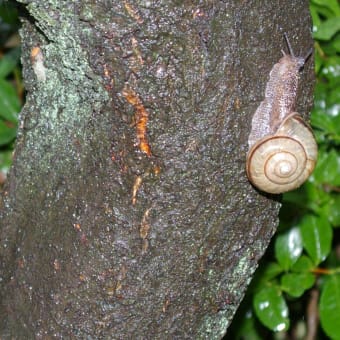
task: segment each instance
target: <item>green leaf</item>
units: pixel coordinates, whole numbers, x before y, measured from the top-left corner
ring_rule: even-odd
[[[332,36],[336,34],[340,29],[340,18],[338,17],[334,17],[322,22],[319,26],[318,26],[316,31],[314,31],[314,37],[315,39],[324,40],[328,40],[332,38]]]
[[[335,37],[335,41],[333,38],[332,46],[335,50],[336,52],[340,52],[340,41],[339,41],[340,39],[336,39]]]
[[[313,269],[315,268],[315,267],[310,258],[304,255],[302,255],[295,263],[291,268],[292,272],[302,273],[303,272],[309,272]]]
[[[326,0],[328,1],[322,0],[312,0],[311,2],[311,6],[314,7],[313,4],[319,5],[319,6],[328,8],[332,14],[333,13],[335,16],[339,16],[340,14],[340,10],[339,5],[337,0]]]
[[[317,31],[317,29],[320,25],[321,24],[321,20],[318,14],[317,7],[318,6],[313,6],[312,2],[311,1],[310,9],[310,13],[312,18],[313,26],[313,32],[316,31]]]
[[[236,334],[231,333],[231,338],[235,339],[250,340],[262,340],[263,338],[260,333],[259,335],[258,328],[258,321],[255,316],[251,309],[250,307],[249,310],[245,311],[240,320],[236,315],[235,322],[233,325],[237,325],[236,330]],[[229,332],[233,329],[229,329],[228,334],[229,336]]]
[[[315,110],[312,115],[311,118],[311,124],[316,128],[323,130],[329,134],[330,133],[336,133],[336,128],[334,125],[334,118],[329,115],[325,114],[325,110]]]
[[[290,226],[293,220],[300,216],[302,216],[309,211],[315,211],[317,214],[324,203],[329,201],[329,195],[320,188],[315,185],[315,179],[313,174],[301,187],[296,190],[283,194],[283,202],[286,207],[285,209],[284,206],[281,210],[286,213],[286,216],[290,217]],[[282,217],[280,220],[282,221]]]
[[[268,281],[272,280],[282,273],[283,271],[282,267],[276,262],[266,262],[258,268],[252,281],[249,290],[253,291],[257,291],[261,290],[264,285],[268,283]]]
[[[293,297],[300,297],[305,291],[313,286],[315,281],[315,276],[311,273],[306,272],[302,273],[288,273],[283,275],[281,279],[281,286],[282,290],[283,290]]]
[[[334,149],[327,153],[328,152],[319,153],[318,161],[315,169],[313,175],[313,177],[317,183],[324,184],[333,185],[331,186],[336,186],[340,185],[340,175],[339,177],[340,169],[340,157]]]
[[[269,262],[265,267],[264,271],[262,273],[262,278],[263,278],[268,281],[274,278],[280,274],[281,272],[282,274],[282,267],[280,266],[275,262]]]
[[[8,151],[2,151],[0,154],[0,171],[7,173],[12,163],[12,151],[10,150]]]
[[[1,79],[0,80],[0,117],[11,122],[16,123],[17,123],[18,119],[18,114],[20,110],[20,102],[18,97],[12,85],[5,80]]]
[[[257,293],[254,297],[253,301],[253,305],[256,315],[263,324],[267,327],[273,331],[283,331],[288,329],[289,327],[288,309],[285,301],[282,295],[282,292],[276,287],[272,286],[270,287],[266,287]]]
[[[302,240],[299,228],[293,228],[284,234],[279,235],[276,239],[275,244],[275,255],[277,260],[284,270],[288,270],[296,261],[302,253],[303,247]]]
[[[0,78],[4,78],[13,71],[16,66],[18,65],[20,57],[21,52],[19,47],[13,49],[4,55],[2,59],[0,61]]]
[[[0,11],[1,23],[2,21],[4,22],[14,27],[11,28],[13,29],[17,28],[15,27],[18,22],[18,15],[16,5],[10,2],[4,2],[6,3],[0,2]]]
[[[338,58],[337,56],[333,56],[328,58],[327,59],[324,63],[324,67],[323,65],[321,75],[323,76],[334,83],[338,83],[339,81],[340,66],[339,63]],[[340,18],[338,18],[339,23],[340,22]]]
[[[315,265],[317,265],[324,260],[329,253],[331,248],[332,236],[332,229],[328,221],[324,216],[320,216],[306,215],[302,220],[300,224],[301,228],[301,233],[304,247],[309,255],[313,261]]]
[[[7,125],[2,121],[0,121],[0,145],[5,145],[12,141],[16,136],[16,127],[10,127]]]
[[[340,204],[340,196],[337,194],[333,195],[330,195],[330,198],[328,202],[322,208],[321,213],[328,218],[329,222],[331,223],[333,227],[340,227],[340,208],[339,210]]]
[[[340,277],[337,275],[331,275],[325,284],[321,293],[319,310],[320,312],[320,318],[322,327],[326,334],[333,340],[340,339],[340,329],[339,325],[340,317]]]

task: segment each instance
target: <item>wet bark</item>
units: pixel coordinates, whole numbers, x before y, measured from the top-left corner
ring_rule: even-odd
[[[263,97],[270,70],[286,48],[283,33],[287,32],[296,53],[305,53],[312,45],[308,1],[202,1],[187,2],[163,1],[88,1],[21,0],[25,11],[21,33],[23,45],[22,57],[27,99],[20,118],[21,123],[13,165],[1,202],[1,277],[0,334],[2,338],[56,338],[219,339],[224,335],[278,223],[279,197],[259,193],[249,183],[245,174],[245,158],[251,118]],[[298,104],[299,113],[307,114],[312,102],[313,66],[310,60],[303,71]]]

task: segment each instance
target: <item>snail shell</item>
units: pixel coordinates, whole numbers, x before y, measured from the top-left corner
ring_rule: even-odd
[[[292,190],[300,186],[309,176],[312,172],[315,166],[317,158],[317,145],[312,132],[309,127],[303,120],[299,114],[294,112],[286,117],[282,122],[275,134],[264,137],[256,142],[251,148],[247,156],[247,167],[246,169],[249,180],[259,189],[266,192],[276,194]]]
[[[265,91],[265,98],[260,104],[252,118],[252,128],[248,140],[249,150],[247,156],[246,172],[251,183],[262,191],[276,194],[286,192],[297,188],[307,179],[314,169],[317,158],[317,145],[310,127],[304,122],[302,118],[294,109],[295,107],[300,70],[311,53],[311,50],[305,58],[295,56],[288,39],[287,35],[285,35],[290,54],[283,53],[283,57],[272,67]]]

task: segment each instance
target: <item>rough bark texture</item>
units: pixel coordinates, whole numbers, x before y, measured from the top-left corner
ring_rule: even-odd
[[[312,46],[308,1],[152,1],[98,1],[21,0],[28,14],[22,21],[23,61],[27,100],[21,115],[21,122],[14,163],[1,204],[1,285],[0,334],[2,338],[22,338],[219,339],[224,335],[277,225],[278,197],[259,193],[249,183],[245,174],[245,159],[251,118],[263,97],[270,70],[286,48],[283,33],[287,32],[294,49],[303,54]],[[310,60],[302,73],[298,111],[306,114],[312,102],[313,66]]]

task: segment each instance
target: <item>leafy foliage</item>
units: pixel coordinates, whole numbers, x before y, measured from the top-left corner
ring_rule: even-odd
[[[232,339],[292,339],[316,338],[321,339],[340,339],[340,328],[338,324],[340,319],[340,248],[339,237],[340,217],[340,59],[340,6],[337,0],[311,0],[310,7],[314,25],[313,30],[315,42],[315,67],[317,78],[315,93],[315,104],[311,116],[311,121],[319,147],[319,154],[317,166],[313,174],[305,185],[296,191],[283,195],[283,206],[280,213],[280,229],[254,278],[253,282],[228,334]],[[310,327],[313,323],[320,327]]]
[[[21,72],[19,63],[20,59],[20,43],[17,32],[19,24],[17,10],[13,3],[0,3],[0,91],[0,185],[2,184],[11,163],[11,158],[13,146],[17,131],[18,117],[22,104],[23,98],[23,87],[21,77]]]

